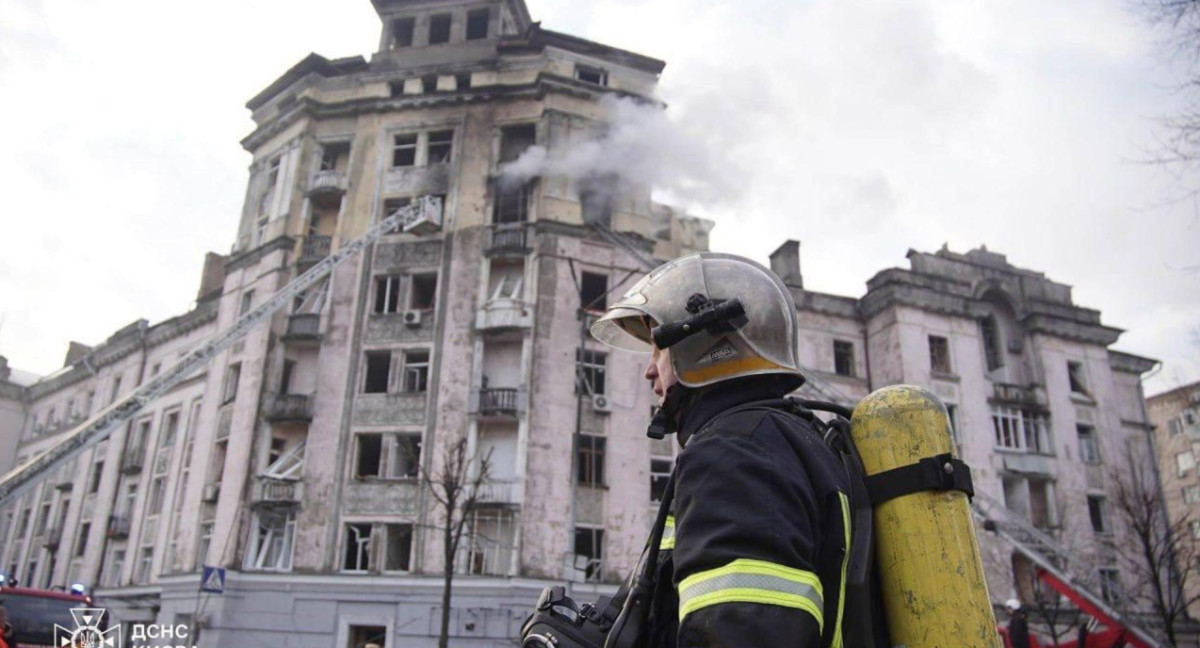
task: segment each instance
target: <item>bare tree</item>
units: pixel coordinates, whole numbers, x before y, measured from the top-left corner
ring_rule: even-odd
[[[1117,514],[1128,528],[1132,542],[1118,545],[1117,552],[1130,570],[1133,581],[1124,593],[1126,599],[1124,607],[1153,609],[1171,646],[1177,645],[1177,625],[1186,618],[1188,606],[1200,599],[1196,587],[1200,572],[1197,566],[1197,547],[1192,537],[1191,520],[1186,515],[1174,520],[1169,519],[1165,502],[1154,473],[1144,467],[1147,463],[1135,459],[1135,454],[1131,453],[1125,471],[1114,471],[1111,476],[1113,501]]]
[[[438,528],[442,533],[443,576],[444,582],[438,647],[448,648],[450,612],[456,559],[463,535],[473,512],[478,508],[482,487],[489,478],[490,466],[490,452],[485,457],[477,457],[468,452],[467,440],[461,437],[443,449],[432,472],[421,471],[421,481],[433,499],[441,519]]]
[[[1184,61],[1190,68],[1180,89],[1189,96],[1185,107],[1175,114],[1163,118],[1168,136],[1162,143],[1164,149],[1163,156],[1155,161],[1192,163],[1200,160],[1200,97],[1196,96],[1200,88],[1200,0],[1133,0],[1133,4],[1151,25],[1163,29],[1166,33],[1166,44],[1170,58]]]

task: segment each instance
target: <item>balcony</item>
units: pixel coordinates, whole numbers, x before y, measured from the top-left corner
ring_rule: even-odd
[[[338,201],[347,190],[347,182],[345,173],[334,170],[322,170],[315,173],[310,184],[307,195],[313,202],[323,206],[336,206]]]
[[[478,411],[480,415],[499,415],[516,416],[520,410],[519,390],[515,388],[484,388],[479,391],[479,404]]]
[[[303,421],[310,422],[313,417],[311,411],[310,396],[301,394],[270,394],[263,405],[263,418],[269,422]]]
[[[106,533],[107,537],[113,539],[125,538],[129,536],[131,528],[131,521],[128,515],[115,515],[109,517]]]
[[[998,382],[993,384],[993,400],[1000,402],[1031,406],[1041,407],[1042,405],[1039,399],[1037,390],[1033,385],[1027,386]]]
[[[287,331],[281,338],[284,342],[288,342],[300,344],[309,343],[319,343],[322,338],[320,331],[320,314],[316,313],[292,314],[288,320]]]
[[[46,533],[43,540],[43,545],[47,548],[53,550],[60,546],[63,533],[61,527],[56,526],[49,529]]]
[[[519,505],[517,480],[487,480],[482,483],[476,496],[477,504],[488,505]]]
[[[332,240],[332,236],[314,235],[308,235],[303,239],[299,256],[297,260],[297,267],[305,269],[320,261],[329,255],[331,250]]]
[[[484,252],[486,256],[523,256],[531,251],[530,246],[529,223],[519,222],[521,223],[507,223],[494,225],[488,232],[488,239],[485,246]]]
[[[304,494],[304,482],[299,480],[278,479],[260,476],[255,479],[251,496],[252,504],[258,505],[271,504],[283,504],[292,505],[299,504]]]
[[[477,311],[475,326],[479,331],[498,330],[525,329],[532,327],[533,315],[533,308],[531,304],[516,299],[506,298],[490,299],[482,308]]]
[[[144,448],[135,448],[137,449],[127,450],[122,458],[120,470],[124,474],[138,473],[143,468],[145,460],[145,452]]]

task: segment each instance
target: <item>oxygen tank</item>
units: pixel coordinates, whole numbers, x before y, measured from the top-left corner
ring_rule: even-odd
[[[921,490],[890,499],[874,506],[875,560],[892,646],[908,648],[1002,648],[990,600],[967,495],[959,490]],[[901,385],[882,388],[868,395],[854,409],[850,430],[868,477],[952,452],[948,416],[944,405],[929,391],[916,386]],[[951,474],[955,468],[946,462],[938,467]]]

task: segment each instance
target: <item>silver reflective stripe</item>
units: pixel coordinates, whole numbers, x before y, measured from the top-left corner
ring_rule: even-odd
[[[673,550],[675,545],[675,520],[674,516],[668,516],[666,520],[664,531],[659,546],[660,550]]]
[[[738,559],[723,567],[689,576],[679,586],[681,622],[691,612],[713,605],[736,602],[776,605],[804,610],[815,618],[819,627],[823,627],[823,593],[819,579],[811,572],[753,559]]]

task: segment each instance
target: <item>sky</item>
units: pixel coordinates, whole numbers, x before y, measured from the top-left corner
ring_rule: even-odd
[[[964,252],[984,244],[1013,263],[1073,286],[1075,303],[1101,311],[1104,323],[1127,330],[1114,348],[1164,361],[1145,386],[1149,394],[1200,379],[1200,205],[1189,193],[1200,186],[1200,172],[1149,163],[1160,153],[1161,118],[1181,106],[1182,66],[1167,59],[1161,39],[1124,0],[955,0],[572,0],[528,0],[531,15],[545,27],[664,59],[660,90],[671,126],[687,140],[678,161],[694,174],[691,190],[667,191],[663,197],[716,222],[711,247],[762,260],[786,239],[800,240],[806,289],[861,297],[867,280],[881,269],[907,266],[907,250]],[[238,142],[254,128],[243,104],[311,51],[330,57],[369,55],[378,44],[379,24],[369,0],[210,0],[201,7],[154,0],[0,0],[0,351],[14,368],[45,374],[61,367],[70,339],[94,345],[137,318],[158,322],[192,307],[205,251],[229,252],[244,197],[250,158]]]

